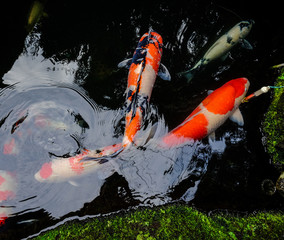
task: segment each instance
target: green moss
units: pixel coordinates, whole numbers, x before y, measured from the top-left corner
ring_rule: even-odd
[[[217,214],[209,216],[199,211],[187,206],[181,205],[173,205],[175,206],[162,207],[154,209],[141,209],[133,212],[101,218],[96,218],[81,222],[77,221],[65,224],[37,237],[36,239],[44,239],[48,240],[55,239],[136,239],[142,240],[167,239],[251,239],[281,239],[284,235],[284,218],[282,213],[263,213],[253,214],[245,217],[241,217],[225,214]]]
[[[284,163],[284,106],[284,88],[280,88],[275,90],[274,88],[273,99],[267,113],[266,114],[263,128],[266,136],[266,141],[268,153],[271,155],[273,163],[283,165]],[[277,79],[275,86],[284,86],[284,70],[282,70],[280,75]]]

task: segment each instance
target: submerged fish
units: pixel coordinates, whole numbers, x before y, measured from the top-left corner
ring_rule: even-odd
[[[103,164],[109,160],[105,159],[98,159],[95,161],[80,161],[84,158],[87,158],[88,156],[96,154],[89,150],[84,150],[82,153],[75,156],[74,157],[53,159],[52,161],[43,164],[41,168],[34,176],[37,181],[42,182],[60,182],[69,181],[71,184],[76,185],[72,180],[77,177],[82,176],[100,169]]]
[[[12,212],[12,208],[10,207],[5,206],[7,202],[8,201],[15,198],[17,189],[17,183],[16,178],[14,174],[10,172],[2,170],[0,170],[0,226],[4,224],[6,220]]]
[[[241,43],[243,47],[247,48],[248,49],[252,49],[252,47],[249,43],[249,42],[245,40],[245,38],[249,33],[254,23],[253,19],[248,21],[242,21],[237,24],[226,33],[219,38],[208,50],[204,55],[194,66],[194,67],[187,71],[181,73],[178,75],[183,75],[187,80],[188,82],[193,78],[195,73],[200,69],[207,65],[208,63],[221,57],[224,59],[228,56],[229,52],[237,43]]]
[[[43,0],[39,1],[40,0],[35,0],[32,4],[30,10],[28,14],[28,16],[26,28],[28,32],[32,31],[32,30],[37,22],[39,21],[42,16],[45,16],[46,18],[47,14],[44,11],[45,4],[47,0]]]
[[[190,141],[200,140],[209,135],[213,138],[215,130],[223,124],[228,118],[242,126],[244,123],[242,115],[239,109],[239,105],[241,104],[242,100],[246,94],[249,87],[249,81],[245,78],[239,78],[230,81],[214,91],[207,96],[187,118],[178,126],[161,139],[161,145],[165,147],[177,146]]]

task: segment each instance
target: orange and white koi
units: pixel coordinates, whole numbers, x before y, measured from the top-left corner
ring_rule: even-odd
[[[239,78],[230,81],[214,91],[201,102],[195,109],[181,124],[171,131],[161,139],[161,146],[166,147],[177,146],[187,142],[199,140],[209,135],[214,135],[215,130],[223,124],[228,118],[242,126],[244,123],[242,115],[239,109],[239,106],[244,98],[249,87],[249,81],[245,78]]]
[[[16,178],[14,174],[7,171],[1,170],[0,171],[0,226],[4,224],[5,224],[6,219],[11,215],[11,212],[12,208],[10,207],[5,206],[8,202],[10,200],[15,198],[17,189],[17,183]]]
[[[126,117],[125,130],[122,144],[124,148],[134,141],[134,138],[137,132],[141,127],[144,119],[149,107],[149,103],[152,91],[156,79],[157,73],[163,80],[170,80],[170,74],[164,65],[160,64],[162,53],[163,40],[159,34],[150,29],[148,33],[146,33],[142,36],[134,53],[133,58],[122,61],[117,67],[129,67],[128,81],[126,93]]]
[[[96,161],[82,161],[82,159],[87,158],[96,154],[96,152],[84,149],[82,153],[75,156],[74,157],[53,159],[52,161],[43,164],[41,168],[34,176],[37,181],[42,182],[59,182],[68,181],[73,185],[72,179],[82,176],[95,171],[100,168],[102,164],[108,161],[107,159],[96,159]]]
[[[135,135],[140,129],[142,125],[149,108],[149,103],[152,91],[157,75],[164,80],[170,80],[171,77],[166,67],[160,63],[162,55],[163,40],[159,34],[151,29],[143,35],[140,40],[132,58],[124,60],[118,64],[119,69],[123,67],[129,68],[127,89],[126,90],[126,99],[125,106],[126,110],[124,138],[121,143],[102,148],[91,156],[85,158],[84,160],[90,160],[104,157],[114,157],[122,151],[132,143],[134,142]]]

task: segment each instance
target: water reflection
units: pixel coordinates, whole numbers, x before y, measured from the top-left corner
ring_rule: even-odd
[[[66,182],[62,185],[47,185],[37,182],[33,175],[43,163],[58,156],[74,155],[90,143],[84,139],[91,139],[100,134],[99,128],[101,119],[111,119],[117,115],[116,111],[106,112],[89,99],[83,89],[74,84],[75,74],[78,69],[77,61],[63,62],[57,62],[53,59],[46,59],[42,56],[43,50],[38,43],[41,34],[34,32],[26,38],[26,49],[15,62],[11,70],[3,76],[3,84],[10,85],[0,91],[1,105],[0,116],[2,116],[0,129],[1,135],[0,144],[2,148],[0,154],[1,164],[1,171],[15,172],[19,186],[14,197],[7,202],[0,202],[4,207],[6,204],[14,206],[10,214],[15,215],[36,211],[43,208],[53,217],[59,217],[70,212],[81,208],[86,201],[90,201],[98,195],[104,179],[91,176],[87,179],[82,179],[80,183],[85,188],[75,188]],[[82,46],[77,58],[78,62],[85,51]],[[97,147],[101,142],[90,140],[93,147]],[[64,185],[65,192],[61,192]]]
[[[55,159],[67,158],[81,152],[83,148],[94,149],[121,142],[123,133],[124,112],[118,108],[123,105],[127,71],[116,71],[115,65],[126,57],[131,57],[139,37],[151,26],[163,36],[165,44],[163,59],[174,79],[175,74],[190,67],[210,44],[229,26],[239,20],[219,13],[211,3],[199,4],[193,2],[186,7],[155,3],[149,7],[121,10],[111,17],[109,11],[104,12],[102,20],[92,11],[102,11],[97,9],[88,8],[88,15],[92,19],[86,24],[81,17],[75,18],[73,14],[78,5],[66,3],[73,11],[65,11],[65,5],[60,9],[68,15],[61,14],[59,19],[51,17],[49,21],[54,21],[45,32],[50,41],[41,41],[42,33],[35,31],[27,37],[24,51],[15,62],[14,66],[3,78],[3,83],[9,86],[0,91],[0,164],[2,173],[13,172],[18,185],[15,198],[0,202],[1,206],[11,207],[9,212],[19,224],[16,229],[37,219],[41,223],[30,231],[37,231],[53,223],[58,219],[73,215],[99,214],[126,208],[132,205],[155,205],[181,199],[187,201],[192,200],[200,187],[201,179],[206,173],[209,161],[217,160],[215,175],[202,185],[200,196],[205,195],[203,201],[208,205],[208,198],[210,194],[223,200],[223,195],[214,189],[214,184],[218,182],[230,190],[236,177],[242,180],[238,187],[240,197],[245,191],[242,182],[247,182],[252,163],[248,160],[256,158],[255,149],[244,144],[247,134],[243,128],[238,129],[230,123],[222,127],[215,142],[205,141],[177,148],[160,149],[155,142],[168,131],[166,124],[172,128],[178,125],[204,98],[208,89],[216,89],[216,80],[227,80],[240,76],[252,75],[244,66],[255,57],[262,59],[254,53],[249,56],[243,51],[240,63],[230,60],[206,73],[204,78],[198,78],[189,86],[185,86],[177,78],[170,83],[164,83],[157,79],[153,93],[151,110],[155,120],[149,117],[149,123],[139,134],[140,142],[139,146],[133,146],[113,160],[100,171],[95,171],[78,178],[55,183],[41,183],[34,178],[34,174],[45,164]],[[249,120],[245,115],[245,122],[250,124],[251,140],[255,146],[256,116]],[[224,172],[233,169],[234,177],[228,176],[230,181],[217,175],[224,162],[228,162]],[[145,134],[156,121],[159,125],[153,139],[145,143]],[[242,166],[236,167],[239,158],[245,159],[247,168],[244,175]],[[253,82],[256,88],[261,87],[264,81],[262,77]],[[252,113],[262,117],[262,110],[257,106]],[[251,71],[264,72],[255,68],[256,64],[251,64]],[[49,46],[50,42],[56,42],[56,50]],[[236,156],[240,146],[242,150],[242,156]],[[59,36],[58,28],[63,30],[64,36]],[[84,84],[87,92],[80,86]],[[235,161],[226,161],[232,157]],[[87,7],[82,4],[79,9]],[[227,151],[225,159],[222,154]],[[233,147],[236,151],[227,150]],[[70,37],[67,41],[65,35]]]
[[[115,171],[127,181],[133,199],[144,204],[163,204],[173,199],[170,194],[177,186],[190,177],[194,176],[195,180],[192,187],[182,193],[181,198],[187,201],[193,199],[199,181],[205,171],[211,152],[207,145],[201,143],[170,149],[160,149],[157,145],[157,140],[168,131],[164,119],[160,115],[155,107],[151,106],[149,121],[136,137],[141,146],[132,146],[117,158],[102,165],[103,167],[96,171],[92,171],[75,179],[67,179],[59,183],[42,183],[35,180],[34,175],[39,170],[41,166],[54,159],[66,158],[80,153],[83,148],[93,149],[120,142],[123,135],[117,130],[122,124],[121,120],[124,116],[122,110],[112,110],[98,106],[95,102],[88,98],[87,93],[74,82],[79,68],[78,63],[88,48],[82,46],[76,61],[62,62],[51,58],[47,59],[43,57],[43,50],[39,45],[40,33],[34,32],[27,37],[25,51],[19,57],[10,71],[3,78],[3,83],[9,86],[1,90],[1,105],[0,116],[3,116],[0,129],[1,133],[0,145],[4,147],[1,153],[1,171],[16,171],[19,186],[14,198],[8,202],[14,206],[12,215],[23,215],[44,209],[51,218],[58,218],[82,208],[86,202],[91,202],[99,196],[106,178],[112,175]],[[158,126],[153,139],[145,143],[145,136],[155,122]],[[25,219],[20,222],[30,221]]]

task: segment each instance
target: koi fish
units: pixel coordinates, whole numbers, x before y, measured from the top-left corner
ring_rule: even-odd
[[[170,80],[170,75],[166,67],[160,63],[162,55],[162,51],[163,41],[160,35],[150,29],[149,32],[144,34],[141,38],[135,51],[132,59],[125,60],[118,65],[118,67],[129,67],[128,82],[126,93],[126,115],[125,120],[126,120],[124,137],[122,142],[124,147],[128,146],[129,144],[133,142],[135,134],[139,131],[149,107],[149,103],[152,91],[156,79],[157,73],[163,80]]]
[[[13,209],[9,207],[5,207],[5,202],[15,198],[17,189],[17,185],[16,178],[13,174],[7,171],[1,170],[0,171],[0,226],[4,224],[5,224],[6,219],[8,218],[11,213],[11,209]]]
[[[193,78],[196,71],[202,68],[208,64],[208,63],[221,57],[223,57],[224,61],[228,55],[230,50],[238,43],[241,43],[243,47],[248,49],[252,49],[252,47],[249,42],[245,40],[245,38],[249,33],[254,23],[253,19],[248,21],[242,21],[237,24],[226,33],[219,38],[208,50],[204,55],[194,66],[194,67],[189,70],[179,74],[179,75],[183,75],[187,80],[189,82]]]
[[[125,105],[126,111],[124,136],[122,142],[122,143],[104,147],[96,151],[94,151],[90,154],[82,159],[81,161],[86,161],[110,158],[115,157],[132,143],[136,134],[140,129],[142,125],[149,108],[149,103],[152,91],[157,75],[164,80],[170,80],[171,78],[170,73],[164,65],[160,63],[162,55],[163,40],[161,36],[150,28],[148,33],[144,34],[139,41],[136,49],[132,58],[124,60],[118,64],[119,69],[123,67],[129,68],[127,89],[126,90],[126,100]],[[148,133],[148,138],[153,135],[153,130]]]
[[[58,182],[69,181],[70,184],[77,185],[71,179],[82,176],[100,169],[103,164],[109,160],[105,159],[96,159],[96,161],[80,161],[85,158],[88,158],[89,155],[93,156],[97,153],[86,149],[82,153],[73,157],[65,158],[54,159],[51,161],[43,164],[41,168],[34,176],[37,181],[42,182]]]
[[[157,75],[161,77],[164,80],[170,80],[171,78],[169,72],[165,66],[161,62],[163,41],[161,36],[157,33],[150,29],[148,33],[146,33],[142,36],[134,53],[133,58],[125,60],[118,64],[118,68],[124,67],[129,68],[128,81],[126,92],[126,98],[125,107],[126,105],[125,129],[122,144],[118,144],[101,149],[99,153],[95,153],[94,158],[104,156],[105,151],[106,149],[110,156],[115,156],[122,151],[133,142],[136,134],[140,129],[142,125],[149,108],[149,103],[152,91]],[[91,160],[91,158],[85,158],[85,160]],[[121,146],[118,151],[117,146]]]
[[[200,140],[210,134],[213,139],[216,129],[219,127],[229,118],[243,127],[244,121],[242,115],[239,109],[239,107],[249,87],[249,81],[245,78],[240,78],[229,81],[225,84],[208,95],[181,124],[171,131],[161,139],[161,145],[166,147],[177,146],[186,142]]]

